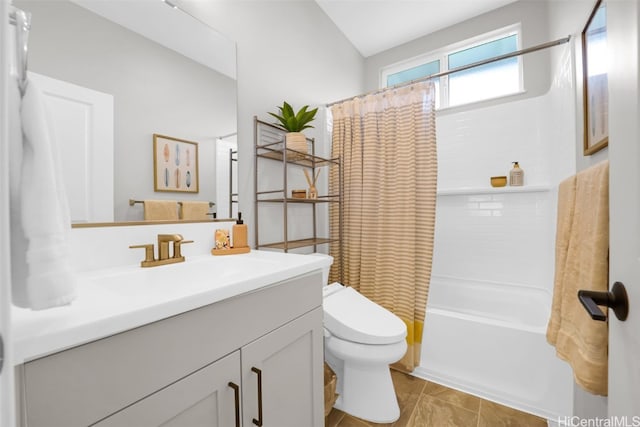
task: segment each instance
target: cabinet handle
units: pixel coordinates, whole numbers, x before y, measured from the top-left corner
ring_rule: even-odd
[[[239,396],[239,386],[232,382],[229,382],[228,385],[230,387],[234,390],[235,406],[235,427],[240,427],[240,417]]]
[[[260,427],[263,426],[262,400],[262,371],[255,367],[251,367],[251,371],[257,374],[258,378],[257,377],[258,399],[258,419],[253,418],[253,424],[254,424]]]

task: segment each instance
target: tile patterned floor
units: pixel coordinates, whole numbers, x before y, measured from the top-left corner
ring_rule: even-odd
[[[382,424],[370,423],[351,416],[334,408],[325,420],[325,427],[376,427],[380,426],[399,427],[546,427],[547,423],[544,419],[525,413],[421,379],[392,370],[392,377],[398,398],[401,414],[399,420],[391,424]]]

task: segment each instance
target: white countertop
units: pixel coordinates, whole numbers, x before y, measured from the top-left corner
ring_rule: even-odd
[[[198,255],[189,257],[182,263],[146,268],[135,265],[81,273],[79,279],[78,296],[72,305],[40,311],[34,311],[13,307],[12,315],[13,357],[16,365],[21,363],[194,309],[259,289],[265,286],[322,268],[324,258],[311,256],[262,251],[252,251],[246,254],[222,256]]]

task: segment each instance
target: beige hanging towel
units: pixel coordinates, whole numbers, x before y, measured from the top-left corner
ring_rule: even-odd
[[[177,200],[144,200],[144,220],[178,220]]]
[[[196,220],[209,219],[212,217],[208,215],[210,206],[208,201],[182,201],[181,204],[181,219],[186,220]]]
[[[562,182],[558,192],[558,212],[556,242],[556,268],[552,311],[547,331],[547,339],[550,344],[555,345],[557,355],[571,365],[576,383],[591,393],[599,395],[607,395],[608,369],[608,334],[607,323],[593,320],[580,303],[577,297],[578,290],[608,291],[609,211],[609,161],[604,161]]]
[[[563,302],[569,300],[572,296],[565,296],[563,292],[563,281],[570,237],[573,220],[575,206],[576,186],[576,176],[574,175],[561,182],[558,189],[557,223],[556,232],[555,255],[555,266],[554,289],[551,315],[547,329],[547,341],[555,346],[560,326],[561,317]]]

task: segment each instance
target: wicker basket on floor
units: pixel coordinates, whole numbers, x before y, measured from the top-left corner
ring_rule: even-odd
[[[324,364],[324,397],[325,413],[325,417],[328,416],[338,396],[336,393],[336,375],[326,362]]]

